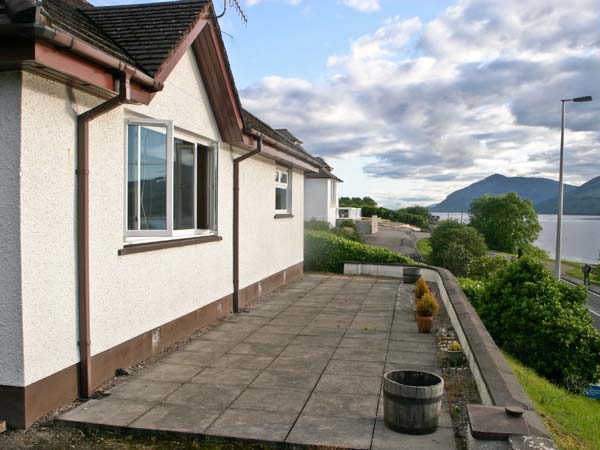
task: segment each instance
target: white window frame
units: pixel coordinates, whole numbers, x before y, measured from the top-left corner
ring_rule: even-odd
[[[289,168],[281,166],[276,166],[275,193],[276,197],[277,188],[284,189],[286,190],[286,209],[279,209],[275,208],[275,214],[289,214],[291,211],[291,186],[292,170]],[[282,182],[280,176],[284,174],[288,175],[287,176],[287,182]]]
[[[219,149],[218,142],[202,136],[193,137],[188,133],[177,131],[173,121],[141,118],[127,118],[125,122],[125,141],[124,190],[124,235],[126,243],[134,243],[167,239],[214,235],[218,234],[218,171]],[[166,192],[167,199],[166,210],[166,230],[128,230],[128,140],[129,126],[165,127],[167,132],[167,160],[166,181],[167,185]],[[194,228],[179,230],[174,230],[174,166],[175,138],[181,139],[194,145]],[[208,181],[209,198],[214,198],[210,207],[210,227],[206,229],[198,229],[197,199],[198,191],[198,146],[211,147],[210,160],[212,164],[211,177]],[[138,138],[138,154],[139,156],[141,142]],[[138,164],[138,182],[140,182],[140,168]]]

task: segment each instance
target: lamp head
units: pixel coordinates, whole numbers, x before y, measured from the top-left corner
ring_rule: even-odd
[[[589,102],[593,100],[591,96],[585,96],[583,97],[574,98],[573,101],[574,102]]]

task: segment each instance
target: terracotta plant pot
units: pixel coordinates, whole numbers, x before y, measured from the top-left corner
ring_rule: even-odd
[[[426,317],[417,315],[416,318],[419,333],[430,333],[432,328],[433,322],[433,317]]]

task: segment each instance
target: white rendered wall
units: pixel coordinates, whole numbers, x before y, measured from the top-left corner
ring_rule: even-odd
[[[335,226],[335,217],[332,224],[329,215],[329,179],[323,178],[305,178],[304,184],[305,196],[304,213],[306,221],[313,219],[330,222],[330,225]]]
[[[304,191],[304,177],[302,172],[294,170],[291,178],[292,186],[292,210],[293,218],[275,218],[275,162],[259,156],[255,156],[240,163],[240,288],[245,287],[284,269],[303,261]]]
[[[128,105],[120,107],[94,120],[90,125],[90,264],[91,350],[94,355],[204,306],[232,293],[232,202],[233,154],[228,145],[221,145],[219,152],[218,218],[221,241],[119,256],[117,251],[123,247],[125,178],[125,118],[132,116],[174,120],[176,136],[198,135],[221,141],[192,52],[188,52],[168,78],[164,90],[156,95],[150,105]],[[99,99],[31,74],[23,74],[22,190],[20,203],[22,210],[21,236],[24,356],[25,374],[15,378],[16,382],[28,385],[78,362],[77,331],[77,288],[75,147],[77,115],[100,103]],[[303,260],[303,175],[295,172],[292,179],[294,219],[274,220],[274,162],[254,157],[242,164],[241,270],[243,287]],[[244,168],[252,171],[246,179]],[[257,224],[262,229],[255,233]]]
[[[20,113],[21,97],[21,76],[16,72],[0,73],[0,209],[0,281],[0,385],[23,386],[24,379],[23,358],[23,339],[21,297],[20,231],[19,227],[20,215],[20,203],[19,198],[21,117]]]

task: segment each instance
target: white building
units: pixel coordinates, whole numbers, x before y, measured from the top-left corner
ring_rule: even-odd
[[[316,173],[307,173],[304,180],[305,201],[304,202],[304,212],[305,220],[309,220],[313,219],[328,222],[331,227],[335,227],[338,216],[339,192],[339,186],[343,181],[332,173],[333,169],[321,157],[316,158],[321,162],[321,169]]]
[[[115,374],[115,370],[143,360],[212,321],[248,304],[260,295],[303,274],[304,174],[318,171],[321,163],[241,107],[212,5],[207,1],[96,8],[60,0],[44,0],[40,7],[32,0],[29,10],[7,10],[0,0],[0,243],[0,417],[14,427],[28,427],[43,414],[75,398],[90,396],[96,387]]]

